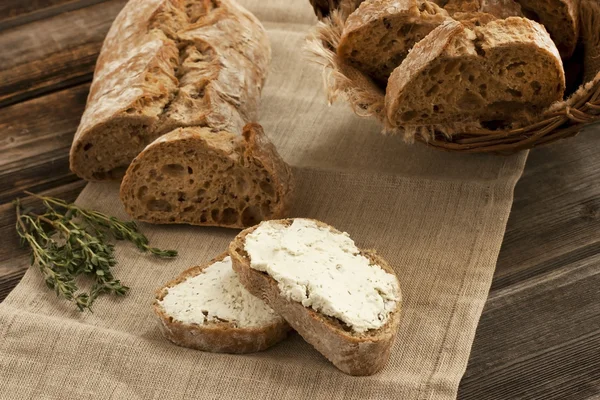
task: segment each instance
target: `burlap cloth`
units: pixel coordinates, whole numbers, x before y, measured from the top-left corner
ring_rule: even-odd
[[[237,231],[198,227],[141,225],[155,246],[179,249],[181,256],[170,262],[139,254],[130,244],[118,244],[116,275],[133,290],[124,299],[99,298],[93,314],[74,311],[74,306],[58,300],[44,285],[37,269],[31,267],[20,284],[0,306],[0,399],[183,399],[453,399],[466,366],[475,331],[489,288],[511,205],[514,185],[521,174],[527,153],[507,157],[442,153],[423,146],[406,146],[399,137],[383,137],[376,122],[356,117],[346,105],[327,107],[319,68],[303,61],[302,46],[308,29],[315,21],[308,0],[247,0],[242,2],[262,20],[270,33],[273,49],[272,72],[264,91],[261,121],[284,157],[294,168],[297,180],[297,199],[291,215],[317,218],[351,234],[360,247],[375,248],[395,267],[401,282],[405,303],[397,340],[387,367],[375,376],[358,378],[344,375],[297,335],[264,352],[245,356],[203,353],[174,346],[161,337],[151,306],[154,290],[184,269],[207,260],[222,252]],[[117,183],[88,184],[77,202],[125,218],[117,193]]]

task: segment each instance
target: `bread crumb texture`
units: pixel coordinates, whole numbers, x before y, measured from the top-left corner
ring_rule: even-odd
[[[245,250],[249,257],[251,268],[268,273],[278,284],[281,294],[289,300],[296,301],[321,313],[338,319],[358,333],[380,328],[385,325],[390,314],[395,310],[401,299],[399,285],[396,276],[383,270],[380,266],[372,264],[370,260],[362,254],[348,234],[333,232],[328,228],[318,226],[314,221],[305,219],[295,219],[289,226],[277,221],[264,222],[245,238]]]
[[[230,256],[216,262],[204,269],[197,275],[189,277],[182,282],[167,289],[167,294],[158,302],[163,308],[165,313],[177,321],[188,324],[195,324],[202,325],[221,322],[228,322],[237,327],[260,327],[278,322],[282,319],[261,300],[249,293],[241,284],[236,274],[233,270]]]

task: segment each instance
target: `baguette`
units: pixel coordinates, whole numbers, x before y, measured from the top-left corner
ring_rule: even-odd
[[[387,362],[397,331],[400,317],[401,295],[397,278],[389,265],[372,251],[360,251],[346,235],[321,222],[305,219],[266,221],[257,226],[242,231],[230,245],[229,250],[234,268],[242,284],[253,294],[262,299],[281,316],[309,343],[342,371],[351,375],[371,375],[383,368]],[[285,272],[276,269],[277,265],[285,267],[291,266],[292,270]],[[300,235],[293,239],[282,239],[287,233]],[[264,254],[256,250],[261,243],[265,244]],[[325,242],[328,238],[332,239],[335,246]],[[331,264],[329,260],[340,261],[337,265]],[[354,269],[354,262],[363,262]],[[274,243],[282,248],[269,247]],[[278,257],[289,257],[286,261]]]
[[[135,158],[122,181],[120,195],[126,211],[135,219],[153,223],[184,223],[198,225],[240,228],[254,225],[263,219],[280,218],[284,216],[290,204],[293,185],[291,170],[280,157],[258,124],[247,124],[242,135],[225,132],[214,132],[210,129],[194,127],[177,129],[156,140]]]
[[[416,45],[401,65],[390,76],[385,98],[388,123],[391,127],[424,126],[442,126],[455,123],[475,122],[492,123],[496,121],[524,121],[539,113],[552,103],[562,99],[565,87],[565,79],[561,59],[557,49],[544,28],[537,23],[524,18],[511,17],[504,20],[497,20],[469,29],[455,21],[449,21],[438,27]]]
[[[70,157],[71,169],[79,176],[88,180],[120,179],[132,159],[158,137],[178,127],[195,126],[206,126],[239,134],[245,124],[256,118],[260,91],[264,83],[270,58],[270,48],[266,32],[254,16],[231,0],[130,0],[118,15],[105,40],[97,64],[86,108],[71,148]]]
[[[180,346],[211,352],[232,353],[250,353],[264,350],[285,339],[291,329],[287,323],[264,303],[246,291],[231,268],[231,258],[225,253],[207,263],[188,269],[157,291],[153,307],[161,322],[160,327],[162,334],[170,341]]]

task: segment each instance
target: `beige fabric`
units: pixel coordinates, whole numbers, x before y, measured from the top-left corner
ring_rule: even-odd
[[[471,156],[438,152],[421,145],[408,146],[398,137],[383,137],[376,122],[354,116],[346,104],[327,107],[319,67],[305,64],[300,50],[309,25],[316,22],[308,1],[247,0],[242,2],[261,19],[269,30],[273,48],[272,72],[264,92],[261,122],[285,159],[293,165],[297,180],[297,198],[291,216],[314,217],[350,233],[360,247],[374,248],[393,265],[400,278],[405,302],[399,333],[387,368],[372,377],[358,378],[344,375],[296,335],[265,352],[242,356],[211,354],[179,348],[165,341],[158,331],[158,321],[151,309],[154,290],[190,266],[209,260],[223,251],[237,232],[225,229],[178,226],[141,226],[156,246],[179,249],[180,257],[170,262],[139,254],[131,245],[118,243],[116,275],[133,290],[120,300],[104,297],[98,300],[93,314],[74,311],[72,305],[57,300],[44,286],[37,270],[32,267],[19,285],[0,306],[0,398],[70,399],[99,398],[126,399],[450,399],[456,396],[457,387],[466,366],[477,323],[486,298],[511,205],[513,189],[526,160],[526,153],[509,157],[485,155]],[[124,217],[115,183],[88,184],[77,203]]]

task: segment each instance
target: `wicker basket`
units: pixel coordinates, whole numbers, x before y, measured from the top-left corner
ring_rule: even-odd
[[[422,128],[401,131],[409,141],[416,140],[437,148],[453,151],[476,153],[487,152],[509,153],[552,142],[575,135],[586,125],[600,120],[600,0],[581,0],[580,13],[581,39],[583,46],[583,57],[584,82],[568,99],[554,104],[529,125],[505,130],[489,130],[476,125],[471,126],[449,127],[443,132]],[[315,29],[308,46],[313,55],[313,59],[324,67],[325,84],[330,102],[341,96],[349,102],[356,114],[366,117],[375,117],[385,124],[385,96],[384,89],[379,87],[367,76],[337,58],[336,51],[343,28],[345,12],[332,11],[328,17],[324,18],[336,7],[342,7],[350,1],[360,3],[360,0],[340,0],[323,0],[310,0],[317,14],[322,20]]]

